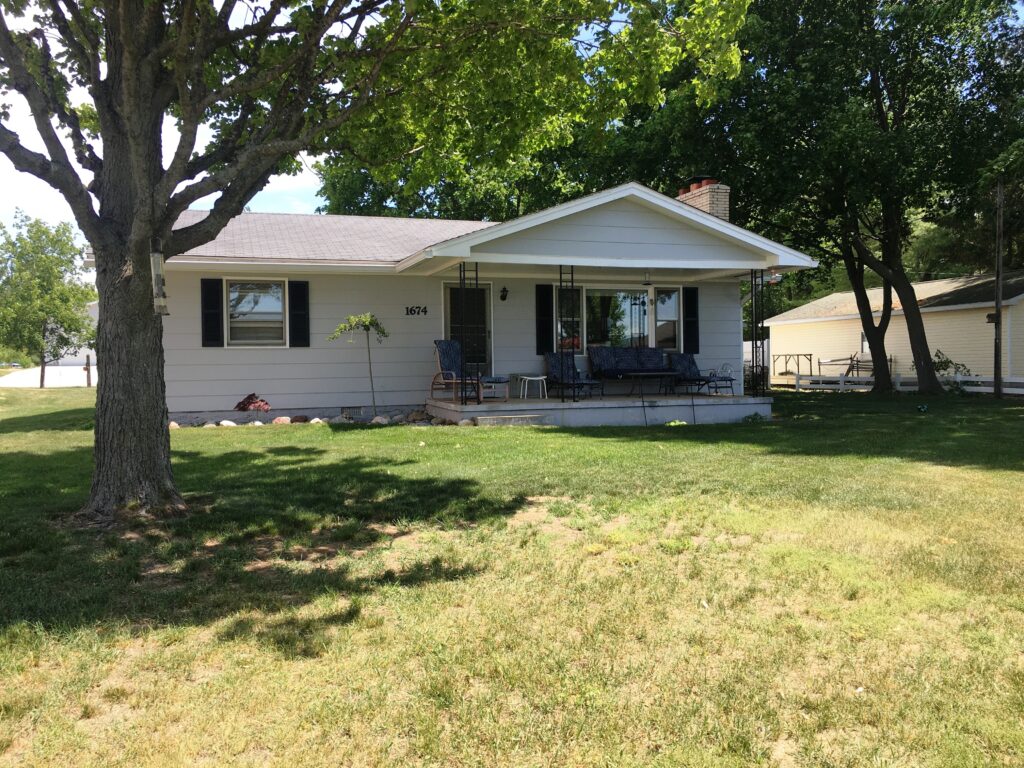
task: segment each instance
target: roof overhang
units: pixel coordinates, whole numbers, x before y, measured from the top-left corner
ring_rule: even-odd
[[[485,264],[558,264],[567,266],[653,269],[734,269],[738,270],[767,269],[790,271],[815,267],[818,263],[805,254],[711,215],[635,182],[619,186],[427,247],[399,262],[396,271],[417,274],[437,274],[465,260]],[[662,254],[649,258],[631,258],[626,265],[621,257],[584,255],[577,253],[526,254],[488,251],[490,243],[618,200],[629,200],[669,219],[697,229],[741,249],[743,255],[724,258],[709,256],[705,258],[667,258]]]
[[[860,320],[859,314],[843,314],[843,315],[808,317],[787,319],[782,316],[765,320],[764,326],[780,326],[848,320]],[[922,314],[949,311],[984,310],[994,309],[994,301],[987,302],[934,306],[920,306],[919,310]],[[1013,306],[1021,302],[1024,297],[1024,293],[1002,301],[1004,308]],[[901,307],[893,307],[892,316],[901,316],[905,313]],[[882,314],[880,310],[874,310],[871,316],[879,318]]]

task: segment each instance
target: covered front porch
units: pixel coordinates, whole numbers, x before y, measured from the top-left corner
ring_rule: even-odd
[[[401,273],[442,279],[443,341],[438,344],[439,377],[454,382],[446,396],[432,385],[426,409],[435,417],[481,424],[524,423],[579,426],[730,422],[771,413],[764,356],[761,292],[768,275],[812,265],[808,258],[686,204],[637,185],[624,186],[434,245],[404,261]],[[546,379],[548,392],[524,399],[515,379]],[[754,345],[754,359],[745,376],[743,355],[745,313]],[[708,386],[707,378],[724,375],[730,384],[724,389]],[[698,372],[704,386],[692,385]],[[688,368],[695,376],[674,375]]]

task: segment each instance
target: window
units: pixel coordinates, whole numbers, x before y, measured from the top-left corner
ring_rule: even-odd
[[[648,347],[648,291],[641,290],[587,289],[585,301],[586,305],[586,336],[588,345],[603,345],[615,347]]]
[[[655,346],[660,349],[679,350],[679,326],[680,310],[679,293],[678,289],[657,289],[655,297]]]
[[[572,350],[578,352],[582,351],[581,289],[575,288],[562,288],[557,291],[558,297],[555,310],[556,348],[561,351],[567,351]]]
[[[244,346],[285,346],[285,283],[281,281],[227,281],[228,344]]]

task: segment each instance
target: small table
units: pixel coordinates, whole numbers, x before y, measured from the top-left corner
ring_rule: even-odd
[[[538,382],[537,393],[539,399],[548,399],[546,382],[547,376],[540,374],[514,374],[513,376],[519,383],[520,395],[520,399],[528,399],[529,395],[529,386],[531,382]]]

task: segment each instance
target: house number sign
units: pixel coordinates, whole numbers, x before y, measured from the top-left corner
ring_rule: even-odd
[[[405,306],[405,315],[410,316],[428,315],[428,310],[427,306]]]

